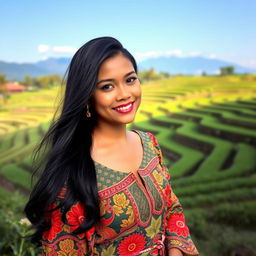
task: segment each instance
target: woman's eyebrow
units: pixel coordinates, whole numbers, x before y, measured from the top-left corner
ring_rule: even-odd
[[[123,77],[126,77],[134,73],[137,73],[134,71],[132,71],[128,73]]]
[[[115,80],[113,79],[112,79],[108,78],[110,79],[105,79],[101,80],[98,82],[97,82],[96,86],[97,85],[103,82],[111,82]],[[124,77],[126,77],[134,73],[137,73],[134,71],[130,71],[132,72],[128,72]]]

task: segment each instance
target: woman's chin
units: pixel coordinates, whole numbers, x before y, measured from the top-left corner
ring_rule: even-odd
[[[124,124],[128,124],[133,122],[135,118],[134,117],[132,118],[123,119],[122,122],[120,119],[120,123]]]
[[[135,116],[129,116],[131,117],[125,116],[127,117],[118,118],[120,119],[115,119],[115,123],[118,124],[128,124],[133,122],[135,118]]]

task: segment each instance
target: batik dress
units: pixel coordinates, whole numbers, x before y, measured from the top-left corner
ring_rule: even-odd
[[[168,255],[169,248],[178,248],[186,255],[199,255],[197,250],[190,236],[189,230],[185,222],[182,206],[173,191],[170,184],[170,175],[163,161],[162,153],[159,145],[155,137],[151,133],[134,130],[140,136],[143,148],[143,159],[137,172],[138,176],[131,172],[127,173],[109,168],[99,163],[94,162],[97,175],[98,189],[99,193],[101,221],[95,226],[83,234],[77,235],[71,233],[83,222],[86,217],[82,204],[78,202],[66,213],[67,223],[63,223],[61,217],[61,209],[54,210],[49,217],[51,224],[51,228],[43,233],[42,243],[44,251],[42,255],[81,256],[87,255],[110,256],[125,256]],[[59,196],[60,201],[65,195],[65,188]],[[56,207],[55,203],[52,207]]]

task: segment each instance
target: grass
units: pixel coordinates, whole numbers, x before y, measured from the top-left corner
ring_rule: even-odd
[[[0,175],[1,175],[6,179],[14,184],[27,190],[28,192],[31,188],[31,184],[30,182],[31,180],[31,174],[21,168],[15,164],[9,164],[2,167],[1,167],[0,171]]]

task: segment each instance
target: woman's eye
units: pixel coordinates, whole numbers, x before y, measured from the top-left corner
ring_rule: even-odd
[[[137,77],[131,77],[127,79],[127,83],[132,83],[136,81],[137,79]]]
[[[103,90],[108,90],[112,88],[110,87],[114,87],[110,84],[107,84],[102,87],[100,88]]]

